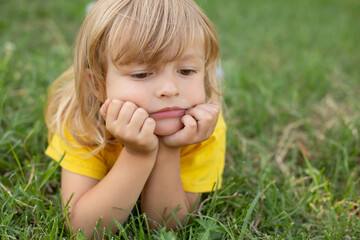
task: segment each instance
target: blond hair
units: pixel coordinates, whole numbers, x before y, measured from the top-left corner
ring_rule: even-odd
[[[74,56],[74,64],[53,83],[49,90],[49,95],[45,115],[46,124],[49,129],[49,139],[55,132],[65,140],[65,129],[68,129],[70,133],[81,146],[93,148],[94,153],[104,148],[108,143],[112,143],[112,137],[106,130],[104,122],[99,113],[100,107],[106,99],[105,83],[107,68],[107,55],[116,65],[137,62],[149,64],[158,64],[178,58],[192,42],[200,37],[205,47],[205,89],[207,101],[218,101],[220,86],[216,78],[216,67],[219,57],[219,47],[216,32],[210,21],[193,0],[99,0],[94,6],[85,19],[78,36]],[[168,53],[176,45],[178,53],[170,59]]]

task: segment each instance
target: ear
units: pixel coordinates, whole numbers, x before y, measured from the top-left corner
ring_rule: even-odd
[[[100,96],[100,92],[98,83],[94,80],[94,75],[92,71],[88,68],[85,71],[85,75],[86,81],[91,87],[93,91],[93,93],[99,101],[101,101]]]

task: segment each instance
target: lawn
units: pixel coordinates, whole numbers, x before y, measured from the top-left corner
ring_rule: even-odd
[[[178,231],[148,231],[146,227],[146,217],[135,212],[124,226],[119,226],[119,233],[109,237],[124,239],[360,239],[360,52],[360,0],[277,0],[273,1],[247,0],[197,0],[199,4],[213,22],[218,32],[221,48],[226,122],[228,126],[226,163],[223,189],[203,196],[201,207],[194,222]],[[81,232],[71,234],[65,231],[60,198],[60,168],[43,154],[47,144],[47,131],[44,123],[43,114],[48,85],[70,64],[76,34],[85,15],[86,1],[0,0],[0,239],[45,239],[82,238]]]

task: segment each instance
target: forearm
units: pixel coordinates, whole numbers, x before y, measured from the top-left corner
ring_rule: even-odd
[[[173,212],[180,221],[183,222],[191,208],[190,203],[184,190],[181,179],[180,170],[180,153],[179,149],[171,149],[161,146],[159,150],[155,165],[142,193],[141,201],[142,209],[150,219],[167,226],[169,229],[177,226],[177,220],[171,216]],[[155,225],[150,221],[151,226]]]
[[[69,218],[71,227],[75,230],[79,228],[83,228],[87,236],[91,236],[97,222],[101,217],[100,232],[103,227],[108,228],[113,220],[115,219],[123,225],[136,202],[154,165],[156,156],[156,152],[145,155],[136,155],[128,153],[124,148],[118,159],[113,167],[107,175],[97,184],[90,190],[82,195],[76,202],[71,205]]]

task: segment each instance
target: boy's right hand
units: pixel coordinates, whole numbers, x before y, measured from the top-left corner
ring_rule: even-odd
[[[137,106],[133,103],[128,101],[126,102],[116,99],[107,99],[100,109],[100,113],[105,120],[107,129],[116,139],[120,141],[129,152],[144,154],[152,152],[158,149],[158,139],[154,132],[156,124],[154,119],[150,118],[146,110]]]

